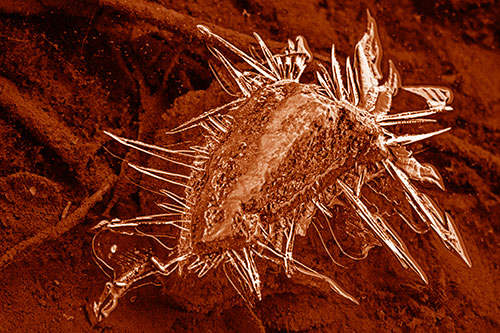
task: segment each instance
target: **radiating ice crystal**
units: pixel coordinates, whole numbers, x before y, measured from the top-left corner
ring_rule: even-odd
[[[427,133],[399,135],[389,129],[395,125],[412,126],[431,121],[428,116],[451,109],[452,93],[447,88],[428,86],[404,87],[393,63],[389,61],[389,72],[384,82],[380,67],[382,51],[374,19],[368,14],[368,27],[356,46],[353,61],[347,59],[344,80],[332,45],[331,72],[321,65],[317,76],[319,84],[301,83],[300,78],[312,56],[303,36],[289,42],[283,52],[274,55],[259,36],[254,34],[262,52],[261,56],[248,55],[204,26],[197,27],[211,41],[209,49],[221,62],[235,83],[238,97],[233,102],[205,113],[172,130],[168,135],[198,129],[204,133],[204,142],[181,149],[174,149],[123,138],[105,132],[118,142],[162,160],[169,167],[161,170],[129,164],[135,170],[165,183],[165,188],[157,191],[165,198],[159,205],[166,213],[121,220],[103,221],[95,228],[98,232],[94,239],[94,254],[101,267],[113,273],[100,298],[94,303],[93,310],[98,320],[108,316],[125,293],[151,276],[169,275],[175,271],[200,277],[222,265],[230,283],[248,304],[260,299],[262,286],[258,262],[263,259],[282,267],[285,275],[304,274],[326,282],[337,293],[356,303],[356,299],[330,278],[305,265],[294,254],[295,239],[310,231],[317,232],[329,256],[334,260],[315,222],[316,211],[321,212],[329,223],[327,228],[345,255],[351,258],[365,258],[372,246],[383,245],[397,258],[403,267],[411,269],[426,283],[427,277],[392,226],[395,220],[404,221],[415,231],[421,233],[431,229],[470,266],[470,260],[453,219],[412,181],[434,184],[444,190],[444,183],[436,168],[429,164],[419,162],[406,147],[414,142],[443,133],[449,129]],[[428,109],[390,114],[393,98],[401,88],[426,100]],[[357,255],[344,248],[334,232],[340,216],[347,217],[345,235],[361,244]],[[221,45],[246,62],[253,70],[240,71],[214,44]],[[413,219],[412,208],[420,220]],[[183,167],[187,172],[175,171]]]

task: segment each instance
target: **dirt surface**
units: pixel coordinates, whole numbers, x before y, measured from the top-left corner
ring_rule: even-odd
[[[362,1],[264,1],[260,0],[204,1],[87,0],[70,6],[61,0],[1,1],[0,6],[0,153],[0,330],[5,332],[52,331],[75,332],[94,330],[124,332],[204,331],[481,331],[500,331],[500,251],[500,105],[500,10],[494,1]],[[451,87],[455,94],[454,111],[438,117],[440,124],[454,129],[419,146],[419,158],[438,166],[448,191],[429,190],[433,197],[456,219],[474,265],[470,269],[456,256],[447,251],[434,234],[418,236],[407,231],[401,232],[411,251],[430,279],[427,286],[406,270],[383,248],[373,249],[366,260],[349,264],[345,270],[333,265],[309,237],[297,240],[305,255],[315,254],[316,267],[331,276],[360,299],[358,307],[334,294],[285,277],[282,272],[269,270],[265,275],[263,300],[251,312],[236,296],[220,272],[215,271],[203,279],[172,277],[163,288],[147,287],[129,292],[109,319],[93,329],[84,310],[100,291],[107,278],[92,261],[90,228],[103,218],[128,217],[149,213],[154,209],[151,197],[126,178],[139,183],[147,181],[126,168],[102,147],[136,162],[147,163],[147,158],[109,141],[102,130],[150,142],[158,141],[161,133],[209,109],[231,100],[214,80],[207,64],[213,60],[195,26],[201,22],[244,49],[256,30],[275,50],[283,46],[284,41],[299,34],[305,36],[318,61],[328,60],[332,42],[342,60],[349,56],[365,28],[367,7],[377,21],[384,52],[383,71],[392,58],[405,84],[433,84]]]

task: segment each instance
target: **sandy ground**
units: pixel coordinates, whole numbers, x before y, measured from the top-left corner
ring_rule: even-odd
[[[221,3],[217,1],[163,1],[89,0],[70,6],[59,0],[1,1],[0,5],[0,254],[0,330],[5,332],[50,331],[76,332],[92,330],[126,332],[203,331],[471,331],[500,331],[500,271],[499,267],[500,177],[500,65],[500,9],[491,1],[374,1],[347,2],[234,0]],[[447,192],[429,190],[438,203],[456,218],[474,265],[470,268],[446,250],[435,235],[416,236],[407,231],[402,233],[408,246],[429,277],[430,285],[423,285],[415,276],[404,270],[384,248],[374,249],[366,260],[349,264],[346,270],[334,266],[319,249],[315,262],[360,299],[359,307],[351,304],[334,294],[290,280],[278,271],[266,273],[264,298],[251,313],[233,293],[221,273],[216,271],[201,280],[172,277],[163,288],[147,287],[129,292],[109,319],[93,329],[84,310],[99,293],[106,278],[91,259],[91,227],[103,218],[137,216],[153,210],[150,197],[129,181],[127,176],[139,183],[146,180],[128,170],[101,147],[105,145],[120,155],[146,164],[145,157],[114,144],[102,134],[104,130],[153,143],[162,130],[171,128],[198,114],[230,100],[215,81],[208,67],[211,57],[194,25],[204,23],[237,45],[245,48],[255,30],[275,49],[282,47],[285,40],[299,34],[305,36],[318,61],[327,60],[332,42],[343,62],[365,29],[367,7],[377,21],[384,51],[383,70],[387,70],[387,60],[392,58],[406,84],[432,84],[448,86],[455,92],[454,111],[437,117],[440,124],[454,129],[419,146],[421,159],[435,164],[442,174]],[[315,251],[314,241],[306,237],[298,242],[309,254]]]

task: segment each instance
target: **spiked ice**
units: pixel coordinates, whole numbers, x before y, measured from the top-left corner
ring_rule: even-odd
[[[393,63],[389,61],[389,73],[383,84],[380,64],[382,51],[374,19],[368,14],[368,28],[356,46],[353,61],[347,59],[344,80],[332,45],[331,72],[321,65],[317,76],[320,85],[300,83],[301,76],[313,56],[304,38],[299,36],[294,42],[289,40],[282,54],[273,54],[259,36],[254,34],[263,55],[248,55],[204,26],[198,28],[212,44],[220,44],[247,63],[251,70],[241,71],[215,46],[209,46],[210,51],[223,65],[234,82],[237,98],[231,103],[209,111],[170,131],[168,135],[186,131],[201,130],[204,138],[202,143],[177,150],[107,134],[118,142],[163,160],[169,168],[162,170],[129,164],[131,168],[165,183],[166,188],[158,191],[165,199],[159,206],[166,213],[121,220],[104,221],[95,227],[97,233],[93,241],[94,255],[99,265],[113,273],[101,296],[93,305],[93,312],[98,320],[108,316],[116,306],[119,298],[150,276],[171,274],[176,271],[201,277],[221,265],[230,283],[248,303],[261,298],[262,285],[258,263],[264,260],[281,266],[288,277],[303,274],[325,281],[337,293],[356,303],[356,299],[330,278],[309,267],[294,256],[294,244],[297,235],[304,237],[312,225],[331,257],[317,224],[316,210],[324,215],[330,233],[343,253],[354,259],[364,258],[372,247],[383,244],[397,258],[403,267],[411,269],[426,283],[427,277],[392,226],[402,220],[418,233],[433,229],[448,248],[456,252],[470,266],[471,262],[452,217],[438,207],[413,181],[433,184],[444,190],[443,180],[434,166],[418,161],[405,146],[445,132],[450,128],[428,133],[397,135],[389,130],[394,125],[408,126],[432,121],[428,116],[451,109],[452,92],[446,88],[430,86],[404,87]],[[392,100],[400,88],[427,101],[427,109],[391,114]],[[355,254],[342,247],[331,228],[334,223],[346,223],[350,237],[359,240],[361,254]],[[335,219],[337,211],[348,217],[346,222]],[[141,245],[147,239],[148,246]]]

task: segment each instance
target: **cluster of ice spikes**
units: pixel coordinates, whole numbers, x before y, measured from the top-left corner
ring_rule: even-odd
[[[426,117],[445,111],[451,111],[452,93],[448,88],[433,86],[402,86],[400,75],[390,59],[388,78],[381,84],[382,76],[380,66],[382,51],[375,20],[367,10],[368,21],[367,29],[356,46],[353,66],[348,56],[346,63],[346,84],[342,78],[340,66],[335,54],[335,48],[332,44],[331,61],[331,75],[325,67],[320,64],[320,72],[315,73],[325,94],[337,105],[364,116],[380,128],[381,133],[378,144],[382,150],[390,150],[395,158],[381,161],[388,173],[400,182],[409,202],[424,223],[438,234],[448,249],[456,251],[470,268],[471,262],[456,225],[449,213],[443,213],[430,197],[423,193],[412,183],[411,179],[426,183],[432,183],[445,190],[442,177],[433,165],[420,163],[404,146],[447,132],[450,128],[419,134],[396,135],[387,128],[397,125],[407,125],[436,122]],[[282,54],[273,55],[259,35],[254,33],[265,57],[262,61],[257,60],[258,56],[251,57],[205,27],[200,25],[199,30],[204,34],[220,42],[253,68],[256,72],[239,72],[225,56],[211,46],[210,49],[223,64],[239,87],[244,97],[249,97],[251,93],[265,84],[287,80],[298,82],[307,65],[313,56],[303,36],[298,36],[295,43],[288,39],[288,46]],[[355,192],[340,181],[340,185],[359,215],[386,244],[402,262],[403,266],[411,266],[427,283],[427,278],[410,254],[402,241],[381,217],[371,213],[359,197],[360,187]],[[400,113],[390,114],[393,96],[397,94],[399,88],[425,99],[428,108]],[[361,176],[359,183],[363,182]]]
[[[404,146],[446,132],[449,128],[422,134],[397,135],[389,130],[391,126],[417,124],[436,121],[427,117],[451,109],[452,92],[447,88],[431,86],[402,86],[400,76],[393,63],[389,60],[389,73],[383,84],[380,63],[382,52],[374,20],[368,12],[368,28],[356,46],[353,64],[347,58],[344,81],[333,45],[331,56],[331,72],[321,65],[317,77],[319,84],[314,86],[331,104],[359,116],[359,120],[379,133],[375,145],[389,157],[377,162],[382,170],[398,183],[404,197],[427,228],[421,229],[408,219],[403,218],[414,231],[420,233],[433,229],[448,249],[453,250],[471,267],[471,262],[453,219],[436,205],[431,198],[420,190],[412,181],[434,184],[444,191],[443,179],[432,165],[420,163]],[[330,278],[319,273],[292,257],[294,238],[297,231],[293,226],[283,231],[284,239],[279,246],[266,244],[257,239],[254,246],[233,249],[211,256],[203,256],[193,252],[190,220],[192,205],[188,198],[164,188],[158,192],[170,201],[157,205],[168,212],[125,220],[102,221],[95,229],[100,231],[94,240],[94,253],[98,263],[113,272],[112,282],[108,282],[99,300],[94,303],[93,312],[99,320],[107,316],[116,307],[118,298],[147,277],[155,274],[168,275],[175,271],[184,269],[201,277],[222,263],[231,265],[234,270],[233,279],[226,273],[230,282],[245,300],[249,300],[248,293],[261,297],[261,282],[254,258],[258,257],[282,264],[288,276],[295,271],[321,279],[329,284],[333,290],[356,303],[357,301]],[[281,82],[299,82],[302,74],[313,57],[304,38],[300,36],[294,42],[290,40],[281,54],[273,54],[258,35],[254,34],[263,55],[248,55],[204,26],[198,26],[201,33],[223,45],[251,67],[250,71],[240,71],[215,47],[209,46],[210,50],[226,69],[237,87],[237,100],[209,111],[179,126],[167,134],[173,134],[197,127],[202,128],[211,142],[216,143],[221,135],[231,130],[232,120],[226,111],[240,106],[261,88]],[[179,187],[187,193],[194,190],[188,183],[196,173],[203,173],[206,161],[210,158],[210,147],[201,145],[179,150],[128,139],[106,132],[112,138],[125,145],[188,170],[191,175],[143,167],[129,163],[130,167],[148,176],[162,181],[170,186]],[[411,255],[403,241],[383,216],[369,208],[371,204],[362,194],[362,187],[367,185],[372,178],[362,169],[355,184],[348,185],[345,180],[337,179],[334,185],[340,190],[346,201],[368,228],[391,251],[404,267],[412,269],[427,283],[426,275]],[[114,243],[108,250],[102,231],[131,236],[135,235],[152,239],[161,250],[134,248],[113,261],[117,248]],[[427,109],[391,114],[392,99],[400,89],[424,98],[427,104]],[[168,226],[180,230],[177,242],[174,246],[166,245],[160,235],[147,230],[153,226]],[[313,199],[314,206],[329,218],[333,215],[322,201]],[[256,230],[267,239],[272,228],[267,230],[256,222]],[[158,254],[160,250],[168,252],[164,257]]]

